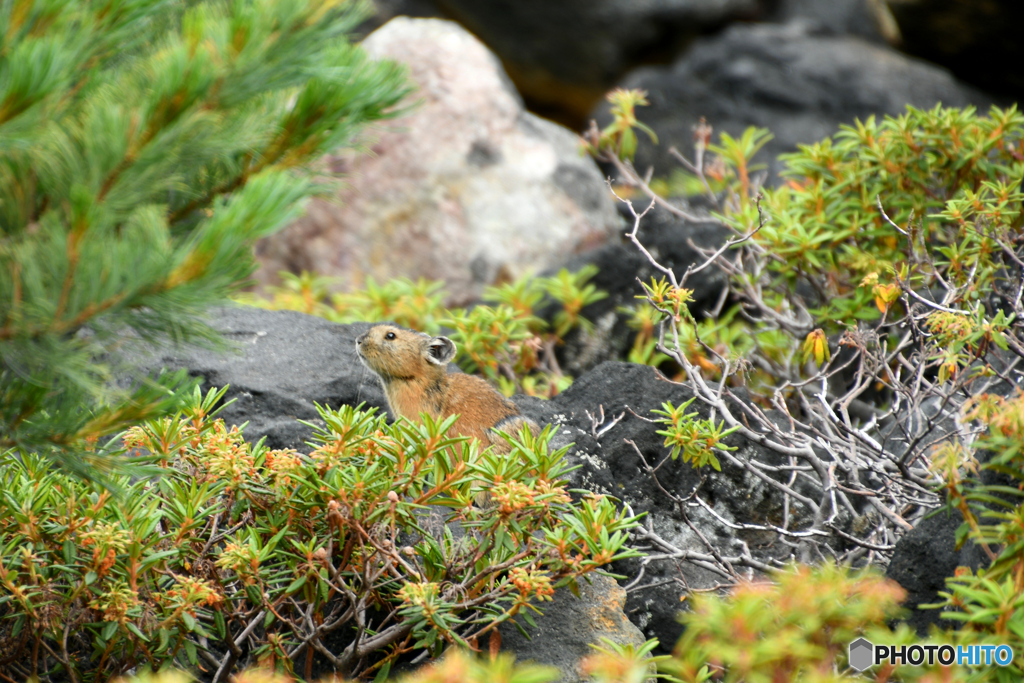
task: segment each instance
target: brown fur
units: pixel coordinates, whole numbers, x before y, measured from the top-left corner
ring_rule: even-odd
[[[396,415],[417,421],[423,412],[435,419],[443,419],[455,414],[460,415],[450,431],[454,433],[479,439],[484,446],[493,445],[498,452],[509,452],[508,444],[492,431],[496,427],[510,434],[516,433],[526,423],[535,434],[539,430],[532,421],[520,415],[518,408],[481,378],[461,373],[449,374],[446,366],[455,354],[455,344],[445,337],[435,337],[385,324],[374,326],[356,340],[357,352],[364,364],[377,374],[382,384],[390,407]]]

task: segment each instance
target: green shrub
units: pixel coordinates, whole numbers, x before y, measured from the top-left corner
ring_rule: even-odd
[[[991,565],[975,572],[963,567],[947,581],[943,616],[964,624],[958,631],[933,635],[938,642],[1008,644],[1018,653],[1024,645],[1024,509],[1021,499],[1024,398],[1005,394],[1020,383],[1018,366],[1024,357],[1024,191],[1024,117],[1013,107],[987,113],[939,107],[846,125],[834,137],[784,156],[783,184],[762,189],[751,160],[768,133],[751,129],[738,139],[724,135],[712,146],[710,126],[698,126],[693,160],[680,157],[686,170],[656,186],[632,168],[618,139],[635,113],[619,110],[620,126],[589,133],[585,143],[590,152],[616,166],[627,188],[685,219],[695,218],[655,190],[700,191],[718,209],[711,216],[732,229],[736,238],[684,273],[668,272],[645,287],[645,302],[658,313],[642,320],[655,347],[682,367],[680,378],[713,418],[703,422],[668,404],[663,412],[667,445],[708,464],[724,458],[750,471],[782,473],[769,457],[736,458],[719,445],[712,428],[734,430],[789,461],[799,491],[767,476],[760,479],[786,499],[782,522],[756,525],[793,545],[795,558],[832,557],[853,565],[890,557],[898,538],[931,511],[944,505],[964,515],[957,544],[971,538],[987,555]],[[746,589],[729,604],[696,598],[680,650],[682,678],[699,681],[704,664],[713,664],[725,680],[831,680],[844,673],[823,638],[835,638],[835,626],[813,631],[855,600],[833,596],[834,604],[804,603],[786,617],[806,621],[806,633],[780,631],[780,606],[789,609],[790,595],[828,591],[813,578],[797,585],[777,574],[778,588]],[[688,298],[687,277],[713,265],[731,276],[723,324],[696,320],[681,306]],[[1009,666],[935,672],[930,680],[1020,680],[1020,656]],[[878,614],[831,643],[846,642],[882,619]],[[879,680],[917,676],[902,670],[876,672]],[[889,642],[904,642],[906,634],[881,634]],[[980,461],[986,462],[987,484],[977,476]],[[765,642],[754,647],[745,640],[752,632]],[[723,574],[737,576],[734,567],[718,562]],[[792,642],[763,635],[777,630]],[[630,204],[638,225],[644,214]]]
[[[996,240],[1012,239],[1024,223],[1020,208],[1024,165],[1019,150],[1024,130],[1024,117],[1015,109],[992,109],[988,116],[978,116],[972,108],[960,110],[937,107],[929,112],[910,108],[906,114],[877,122],[873,117],[843,129],[832,138],[785,156],[787,184],[765,194],[763,209],[772,218],[755,239],[777,257],[770,260],[771,288],[792,292],[805,283],[818,295],[807,301],[818,325],[847,325],[854,320],[877,320],[897,299],[887,300],[885,287],[897,285],[901,304],[907,288],[925,291],[944,280],[949,286],[945,305],[972,309],[1007,279],[999,264],[1002,254]],[[754,206],[730,220],[744,229],[757,222]]]
[[[965,673],[961,668],[923,667],[881,665],[864,676],[847,667],[848,644],[861,636],[876,644],[900,645],[918,642],[916,635],[904,625],[892,631],[884,622],[899,614],[904,592],[899,586],[870,571],[856,572],[827,563],[818,567],[796,566],[774,572],[771,581],[744,582],[734,588],[724,597],[712,594],[694,594],[689,600],[691,609],[682,616],[686,629],[665,669],[682,680],[696,683],[712,679],[729,682],[770,683],[775,681],[830,682],[861,680],[896,680],[953,681],[964,680]]]
[[[437,656],[447,645],[472,643],[515,614],[528,615],[560,585],[569,585],[613,560],[635,554],[623,545],[635,520],[623,517],[608,498],[590,495],[573,504],[564,487],[566,449],[549,449],[550,427],[536,437],[524,430],[507,456],[497,456],[465,438],[445,436],[452,421],[388,424],[374,410],[321,408],[314,449],[308,456],[246,443],[239,432],[214,416],[223,392],[195,393],[184,412],[132,428],[124,435],[125,448],[147,454],[163,471],[153,480],[117,479],[125,494],[117,498],[96,485],[51,470],[43,458],[30,454],[0,456],[0,601],[7,642],[7,670],[16,677],[53,676],[99,682],[141,668],[201,667],[222,682],[238,667],[258,663],[308,679],[316,667],[352,675],[385,675],[392,663],[419,650]],[[472,504],[485,491],[490,500],[484,508]]]
[[[90,448],[98,439],[174,407],[168,387],[181,386],[181,375],[157,383],[140,378],[134,390],[123,390],[110,378],[128,375],[111,352],[137,341],[213,341],[215,335],[202,319],[204,310],[243,286],[253,270],[252,242],[293,220],[306,198],[324,190],[305,169],[328,150],[347,144],[364,125],[391,115],[408,88],[395,64],[370,61],[344,37],[364,16],[364,4],[313,0],[255,0],[239,2],[168,2],[164,0],[24,0],[0,6],[0,327],[0,448],[14,447],[55,457],[81,474],[94,476],[111,464],[103,449]]]
[[[474,656],[464,649],[452,648],[439,660],[400,677],[391,677],[386,680],[397,680],[403,683],[548,683],[558,680],[560,673],[557,668],[529,663],[519,664],[508,654],[493,655],[489,658]],[[580,670],[597,683],[642,683],[650,679],[652,666],[669,658],[664,656],[654,657],[649,654],[657,644],[658,640],[652,640],[639,647],[617,645],[606,640],[601,646],[591,645],[596,652],[579,663]],[[234,683],[293,683],[295,679],[288,675],[262,668],[244,670],[234,678]],[[180,671],[175,670],[153,675],[146,673],[127,679],[118,679],[120,683],[191,683],[191,678]],[[343,679],[333,677],[322,679],[324,683],[343,683]],[[658,678],[670,678],[659,674]]]
[[[519,664],[508,654],[493,654],[488,658],[476,656],[462,648],[451,648],[441,659],[400,677],[391,677],[386,680],[397,680],[403,683],[548,683],[558,680],[560,672],[553,667],[529,663]],[[597,683],[642,683],[650,679],[654,666],[669,659],[665,656],[651,656],[651,652],[658,644],[657,640],[647,641],[643,646],[619,645],[603,639],[602,646],[591,645],[595,652],[578,663],[580,671]],[[263,668],[252,668],[242,672],[234,678],[234,683],[293,683],[295,679],[289,675]],[[127,679],[118,679],[120,683],[191,683],[190,677],[177,669],[154,675],[146,673]],[[332,677],[323,679],[324,683],[342,683],[343,679]],[[676,679],[659,673],[658,678]]]
[[[757,294],[760,307],[795,311],[780,327],[790,335],[811,335],[817,327],[829,336],[866,322],[881,335],[881,348],[894,348],[908,335],[902,325],[908,312],[925,325],[930,338],[915,335],[944,382],[983,357],[990,343],[1005,349],[1019,277],[1005,250],[1016,241],[1024,221],[1021,207],[1024,164],[1019,150],[1024,132],[1024,117],[1015,109],[992,109],[988,116],[978,116],[972,108],[962,110],[937,107],[928,111],[909,108],[907,114],[845,126],[834,137],[783,156],[785,185],[765,191],[760,208],[768,219],[752,238],[761,253],[768,254],[756,285],[749,275],[741,286],[747,295]],[[758,207],[752,202],[722,215],[727,224],[742,232],[752,231],[759,222]],[[1002,307],[994,297],[1005,297],[1010,304]]]
[[[947,589],[939,595],[944,599],[932,607],[943,608],[943,618],[960,623],[960,628],[949,635],[954,642],[966,644],[1009,644],[1015,653],[1014,663],[1010,667],[976,675],[973,680],[1015,681],[1024,676],[1024,665],[1019,657],[1024,648],[1024,508],[1020,483],[1024,481],[1024,396],[1019,392],[1011,398],[989,395],[974,396],[966,407],[965,419],[980,421],[986,429],[969,450],[954,444],[944,444],[935,455],[934,466],[943,476],[948,506],[962,514],[964,521],[957,533],[958,545],[968,539],[978,544],[990,563],[975,571],[965,567],[958,568],[955,576],[946,579]],[[986,461],[980,468],[1003,479],[998,484],[980,481],[978,456],[986,455]]]
[[[911,306],[922,307],[933,293],[938,297],[926,323],[935,336],[932,361],[945,380],[983,355],[989,344],[1024,350],[1003,334],[1021,305],[1018,292],[1020,257],[1012,252],[1024,223],[1022,200],[1024,117],[1013,107],[980,115],[972,108],[919,110],[908,106],[907,114],[845,126],[833,137],[782,156],[784,184],[774,188],[760,188],[752,158],[771,136],[764,130],[749,129],[738,140],[722,133],[719,144],[710,144],[711,126],[700,125],[695,160],[671,182],[645,184],[615,153],[615,138],[592,132],[585,145],[594,154],[619,164],[629,186],[638,186],[664,206],[670,205],[653,190],[706,194],[718,209],[713,215],[741,236],[735,246],[745,254],[743,269],[726,268],[733,275],[732,294],[742,303],[738,309],[752,322],[741,333],[707,328],[696,345],[693,323],[680,319],[681,351],[706,371],[721,365],[719,357],[757,358],[754,387],[761,383],[769,393],[779,378],[794,379],[800,375],[803,343],[818,328],[831,337],[865,322],[880,333],[883,349],[905,335],[899,327]],[[1008,303],[999,307],[992,294]]]
[[[957,535],[957,545],[969,538],[980,545],[992,565],[975,571],[962,567],[948,579],[942,602],[943,617],[963,624],[945,637],[959,644],[1009,644],[1017,654],[1024,648],[1024,507],[1019,484],[1024,481],[1024,404],[1020,395],[1004,397],[984,393],[993,381],[1005,380],[1003,392],[1017,383],[1006,370],[1024,356],[1021,291],[1024,290],[1024,260],[1019,245],[1024,234],[1024,118],[1016,109],[994,109],[980,117],[973,109],[908,110],[908,114],[846,127],[833,138],[785,156],[787,185],[766,193],[761,207],[771,219],[754,238],[766,252],[781,257],[768,260],[762,291],[769,306],[806,305],[815,327],[806,337],[804,358],[828,372],[830,356],[825,334],[847,329],[845,341],[867,359],[876,356],[873,380],[914,407],[930,400],[953,411],[963,426],[951,433],[929,435],[926,429],[913,443],[917,450],[890,456],[892,462],[909,462],[914,456],[929,464],[932,485],[944,494],[945,506],[962,514],[964,521]],[[1024,671],[1018,657],[1010,667],[979,670],[966,677],[969,680],[1019,680]],[[756,207],[727,217],[736,228],[750,228],[756,220]],[[863,352],[867,329],[877,334],[879,353],[887,354],[888,367],[878,362],[883,356]],[[1007,480],[1004,484],[984,484],[978,476],[978,461]],[[931,389],[896,379],[897,372],[928,378]],[[971,422],[979,421],[986,431],[977,439]],[[799,287],[812,294],[796,296]]]

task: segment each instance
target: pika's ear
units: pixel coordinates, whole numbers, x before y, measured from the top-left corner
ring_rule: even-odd
[[[443,366],[450,362],[456,356],[456,346],[454,342],[445,336],[438,336],[431,339],[428,344],[426,358],[429,362]]]

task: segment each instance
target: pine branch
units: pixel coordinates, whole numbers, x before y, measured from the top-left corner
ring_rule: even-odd
[[[392,64],[368,61],[342,38],[359,20],[359,3],[325,3],[320,0],[201,1],[185,5],[167,0],[140,0],[114,4],[72,0],[64,3],[36,3],[32,12],[6,16],[0,95],[0,445],[46,452],[77,472],[91,456],[84,443],[167,407],[166,391],[128,395],[116,390],[104,360],[115,356],[126,335],[145,342],[209,341],[212,331],[200,320],[203,312],[245,283],[253,270],[252,242],[294,220],[306,199],[321,189],[300,171],[336,145],[347,143],[361,127],[394,114],[408,90],[402,72]]]

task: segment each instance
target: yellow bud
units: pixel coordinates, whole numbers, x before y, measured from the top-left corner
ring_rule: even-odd
[[[873,291],[875,295],[875,302],[880,311],[885,313],[893,302],[898,299],[900,292],[898,285],[894,284],[888,284],[884,285],[875,285]]]
[[[944,383],[945,382],[956,376],[958,368],[957,362],[955,358],[948,358],[939,366],[939,381]]]
[[[831,357],[827,339],[823,330],[819,328],[810,333],[806,338],[802,350],[805,363],[812,357],[817,365],[827,362]]]

